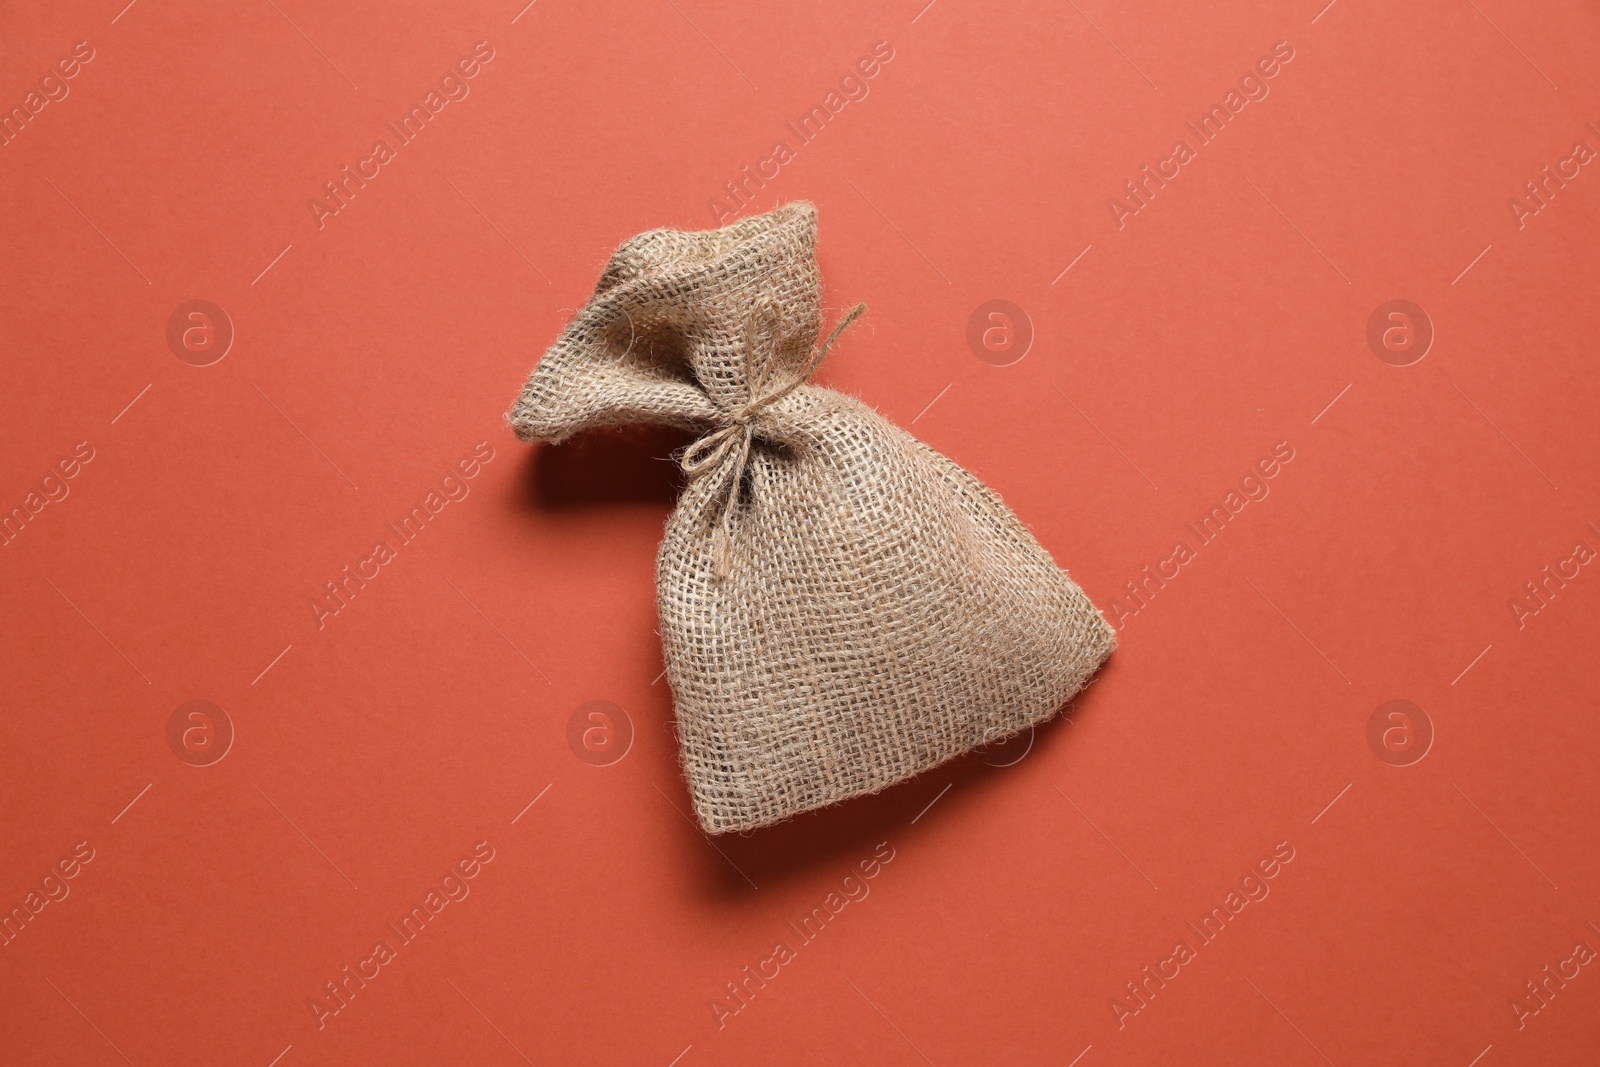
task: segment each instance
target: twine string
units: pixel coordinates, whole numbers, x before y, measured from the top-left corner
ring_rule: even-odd
[[[865,303],[857,303],[839,321],[797,375],[776,388],[765,391],[766,376],[775,361],[762,357],[777,344],[778,311],[767,301],[760,302],[747,325],[744,352],[745,367],[751,398],[729,417],[730,421],[692,443],[684,452],[679,464],[692,481],[723,470],[723,503],[713,536],[714,572],[718,580],[725,579],[731,571],[732,544],[731,525],[755,438],[754,421],[763,411],[789,395],[812,376],[844,330],[866,311]]]

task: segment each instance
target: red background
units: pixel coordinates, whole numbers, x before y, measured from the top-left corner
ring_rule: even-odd
[[[12,108],[81,40],[95,55],[0,153],[4,278],[0,507],[18,508],[79,441],[95,455],[0,551],[4,694],[0,906],[16,908],[81,840],[95,856],[0,952],[1,1060],[17,1064],[668,1063],[1533,1064],[1586,1062],[1600,1040],[1600,973],[1587,965],[1521,1026],[1510,1002],[1582,942],[1600,950],[1594,575],[1590,566],[1520,621],[1507,603],[1600,526],[1594,362],[1598,174],[1588,165],[1520,226],[1507,201],[1583,142],[1600,149],[1600,18],[1582,3],[1437,2],[999,3],[741,5],[716,1],[360,4],[108,2],[5,7],[0,102]],[[676,485],[662,435],[615,435],[543,454],[511,439],[501,415],[621,239],[655,226],[710,227],[725,183],[759,160],[881,40],[895,56],[741,211],[814,200],[827,307],[871,306],[830,357],[820,380],[861,397],[990,483],[1104,610],[1281,440],[1295,459],[1120,630],[1120,647],[1094,686],[1022,756],[971,757],[880,795],[747,836],[708,841],[687,820],[654,621],[653,555]],[[1106,203],[1281,40],[1295,51],[1268,87],[1120,229]],[[307,204],[479,40],[495,51],[456,100],[320,228]],[[482,840],[495,851],[470,888],[322,1027],[309,1003]],[[481,441],[494,458],[321,629],[308,604]],[[1281,841],[1295,858],[1136,1015],[1110,1004]],[[895,856],[811,943],[721,1025],[712,1006],[882,841]],[[1424,359],[1393,367],[1367,346],[1368,316],[1392,298],[1419,304],[1436,332]],[[167,319],[190,299],[215,301],[236,331],[225,359],[196,367],[168,347]],[[968,317],[993,298],[1020,305],[1035,333],[1024,359],[995,367],[967,346]],[[222,707],[236,734],[220,762],[192,767],[167,742],[174,709],[198,698]],[[591,699],[623,708],[635,737],[620,762],[592,767],[567,743],[569,717]],[[1374,710],[1394,698],[1419,705],[1435,734],[1424,759],[1397,767],[1366,740]]]

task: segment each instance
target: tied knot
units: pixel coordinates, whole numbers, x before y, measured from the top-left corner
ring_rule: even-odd
[[[713,534],[714,574],[721,581],[731,572],[731,525],[757,431],[757,418],[808,380],[821,363],[841,333],[867,309],[859,302],[845,314],[803,367],[786,383],[767,389],[767,383],[753,372],[754,366],[772,366],[771,361],[757,358],[757,350],[774,346],[774,330],[769,326],[778,318],[770,304],[762,304],[747,330],[744,351],[751,399],[726,417],[726,422],[685,448],[679,463],[692,482],[708,476],[719,476],[719,484],[713,494],[722,494],[721,511]],[[758,330],[758,321],[769,328]]]

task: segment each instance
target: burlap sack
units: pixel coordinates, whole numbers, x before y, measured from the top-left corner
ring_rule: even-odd
[[[1050,717],[1083,686],[1113,648],[1113,632],[1085,595],[991,491],[962,469],[851,397],[803,382],[819,360],[819,275],[814,256],[815,208],[798,202],[709,232],[653,230],[625,242],[610,260],[591,299],[535,368],[508,418],[522,440],[556,442],[585,429],[637,423],[668,424],[705,432],[681,457],[690,480],[666,526],[657,561],[657,600],[666,671],[676,707],[682,763],[701,825],[710,834],[749,829],[885,787]]]

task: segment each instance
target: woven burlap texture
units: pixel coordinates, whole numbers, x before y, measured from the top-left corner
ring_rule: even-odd
[[[1113,632],[1085,595],[994,494],[971,475],[852,397],[800,381],[816,365],[821,315],[813,206],[793,203],[713,231],[654,230],[625,242],[611,258],[592,297],[534,369],[507,419],[521,439],[554,443],[586,429],[644,423],[681,426],[704,434],[682,457],[691,477],[665,527],[657,562],[657,601],[666,675],[672,690],[684,772],[701,826],[710,834],[747,830],[880,789],[1049,718],[1083,687],[1114,646]]]

